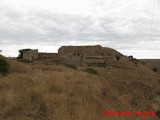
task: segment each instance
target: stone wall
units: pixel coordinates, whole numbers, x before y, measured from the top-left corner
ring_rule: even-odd
[[[29,49],[29,50],[23,52],[23,59],[25,60],[32,61],[38,58],[39,61],[54,62],[56,63],[71,64],[79,65],[84,64],[82,65],[89,63],[104,63],[112,61],[116,61],[116,56],[117,54],[120,55],[120,53],[110,48],[106,48],[99,45],[94,45],[96,46],[63,46],[58,49],[58,53],[41,53],[43,52],[38,53],[38,50],[33,50]]]
[[[39,54],[38,52],[38,58],[41,59],[50,59],[57,58],[58,57],[58,53],[44,53],[40,52]]]
[[[98,57],[94,56],[95,57],[91,56],[87,56],[89,57],[84,57],[84,61],[82,62],[87,63],[105,63],[105,59],[102,57],[100,57],[96,56]]]
[[[67,64],[69,63],[74,64],[78,64],[76,65],[80,64],[87,63],[85,64],[92,63],[104,63],[108,61],[115,61],[116,59],[115,55],[117,52],[109,48],[103,48],[102,46],[98,45],[94,46],[63,46],[58,49],[58,56],[62,57],[60,58],[65,58],[64,63]],[[107,52],[108,51],[110,52]]]
[[[31,50],[23,52],[23,59],[31,62],[32,61],[38,58],[38,50],[37,49],[35,50]]]
[[[68,64],[81,65],[83,63],[82,58],[83,57],[76,56],[73,56],[65,58],[63,62],[64,64]]]
[[[96,56],[100,54],[101,51],[102,53],[102,48],[103,50],[102,46],[98,45],[94,46],[63,46],[58,49],[58,52],[59,56],[64,57],[71,56],[69,55],[78,56],[90,56],[88,55],[92,56]]]

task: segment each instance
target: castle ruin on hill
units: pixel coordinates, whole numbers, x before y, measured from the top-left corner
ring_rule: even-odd
[[[116,56],[117,54],[122,55],[116,51],[112,49],[103,47],[99,45],[94,45],[96,46],[63,46],[58,49],[58,53],[44,53],[38,52],[38,50],[27,49],[19,50],[20,54],[18,58],[20,60],[30,61],[30,62],[38,60],[47,60],[51,62],[55,62],[56,61],[60,62],[64,64],[70,64],[79,65],[99,63],[101,64],[105,63],[109,61],[116,61]]]

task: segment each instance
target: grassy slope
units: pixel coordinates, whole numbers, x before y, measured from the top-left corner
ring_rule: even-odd
[[[153,69],[155,66],[158,70],[159,75],[160,73],[160,59],[140,59],[140,61],[144,62],[148,68],[149,67],[151,69]]]
[[[107,109],[114,111],[129,111],[133,112],[137,110],[141,111],[156,110],[160,108],[160,101],[158,98],[160,94],[160,80],[157,74],[156,74],[142,65],[137,65],[129,61],[121,60],[115,63],[110,63],[110,66],[103,68],[93,68],[98,71],[98,74],[93,75],[82,71],[86,68],[83,67],[76,70],[62,66],[47,65],[29,64],[18,63],[14,61],[11,61],[11,65],[12,67],[11,72],[8,76],[0,78],[0,119],[5,120],[72,120],[129,120],[127,119],[133,120],[141,118],[139,117],[131,117],[127,118],[119,117],[102,117],[102,110]],[[154,120],[158,119],[155,116],[153,119]],[[152,120],[152,118],[147,117],[148,119]]]

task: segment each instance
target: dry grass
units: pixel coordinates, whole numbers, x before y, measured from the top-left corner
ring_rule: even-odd
[[[115,68],[94,68],[98,71],[99,75],[90,74],[86,72],[82,72],[84,68],[80,68],[76,70],[63,66],[30,64],[18,63],[15,61],[11,61],[11,65],[12,67],[9,75],[5,77],[0,77],[0,120],[107,120],[126,120],[129,118],[115,117],[102,117],[102,110],[107,109],[114,111],[125,111],[123,110],[133,111],[137,109],[137,108],[142,111],[147,109],[156,110],[151,106],[154,104],[150,103],[155,99],[150,99],[150,97],[158,98],[158,93],[159,87],[157,83],[158,80],[156,75],[151,71],[147,70],[143,70],[143,68],[136,69],[138,72],[131,70],[126,71],[125,69]],[[128,119],[133,120],[138,118],[131,117]],[[148,93],[144,90],[149,90]],[[153,118],[155,120],[158,118]],[[151,93],[153,93],[153,97]]]

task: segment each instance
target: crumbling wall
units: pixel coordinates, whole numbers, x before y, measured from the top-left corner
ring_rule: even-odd
[[[103,47],[102,49],[102,46],[98,45],[94,46],[63,46],[58,49],[58,55],[61,57],[67,57],[71,55],[76,56],[90,56],[88,55],[92,56],[96,56],[99,55],[100,51],[102,51]]]
[[[67,64],[73,64],[77,65],[89,63],[105,63],[111,61],[116,61],[116,57],[117,53],[119,55],[121,54],[117,52],[117,51],[110,48],[106,48],[99,45],[94,45],[96,46],[63,46],[58,49],[58,53],[41,53],[43,52],[38,53],[38,50],[35,50],[27,49],[23,51],[24,50],[20,51],[23,52],[23,56],[21,58],[25,60],[32,61],[38,58],[38,61],[53,62],[51,63],[55,62]]]
[[[68,64],[81,65],[83,62],[83,58],[78,56],[71,56],[66,58],[65,58],[63,62],[64,64]]]
[[[117,52],[112,49],[108,48],[103,48],[102,46],[98,45],[94,46],[63,46],[58,49],[58,56],[62,57],[60,58],[65,58],[64,61],[64,63],[78,64],[89,63],[105,63],[107,61],[115,61],[116,59],[115,55],[113,54],[117,54],[115,53]],[[108,51],[110,52],[107,52]]]
[[[50,59],[57,58],[58,57],[58,53],[44,53],[40,52],[39,54],[38,52],[38,58],[41,59]]]
[[[104,63],[105,61],[106,60],[102,57],[100,57],[96,56],[98,57],[89,56],[88,57],[84,57],[84,61],[82,62],[89,63]]]
[[[35,50],[31,50],[23,52],[22,59],[29,61],[32,61],[38,58],[38,50],[37,49]]]

